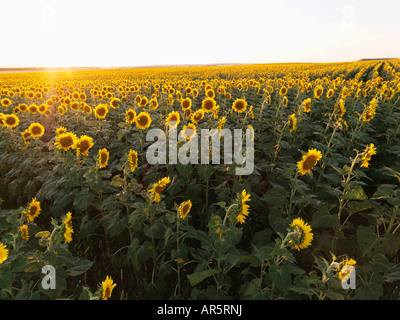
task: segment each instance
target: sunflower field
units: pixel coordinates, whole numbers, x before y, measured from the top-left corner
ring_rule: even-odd
[[[373,60],[330,64],[278,64],[231,66],[151,68],[19,73],[0,73],[0,299],[138,300],[201,299],[265,300],[340,300],[399,299],[400,267],[399,263],[400,231],[400,60]],[[203,129],[253,130],[254,168],[249,175],[236,175],[236,163],[148,163],[146,153],[151,145],[146,136],[151,129],[167,131],[171,124],[189,140]],[[45,278],[48,267],[53,267],[53,278]]]

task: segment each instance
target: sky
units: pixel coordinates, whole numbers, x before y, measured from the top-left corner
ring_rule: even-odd
[[[96,66],[105,67],[192,64],[237,63],[322,62],[334,62],[353,61],[366,58],[400,57],[400,0],[338,0],[332,1],[310,0],[204,0],[200,1],[184,0],[148,0],[144,1],[128,0],[22,0],[4,1],[0,3],[0,66],[69,67],[73,66],[90,67]]]

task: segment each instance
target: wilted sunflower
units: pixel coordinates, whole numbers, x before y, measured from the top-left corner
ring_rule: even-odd
[[[39,123],[33,123],[29,126],[28,130],[33,138],[38,138],[44,135],[45,130],[43,126]]]
[[[245,111],[247,107],[247,102],[243,99],[237,99],[233,102],[232,107],[232,109],[239,113],[241,113]]]
[[[131,124],[135,122],[136,114],[136,112],[132,109],[131,108],[126,111],[126,117],[125,115],[126,121],[127,123]]]
[[[2,264],[6,259],[7,261],[8,256],[8,252],[9,252],[5,245],[4,244],[0,242],[0,264]]]
[[[75,144],[77,140],[78,140],[76,135],[73,133],[69,132],[65,132],[56,136],[56,141],[55,145],[58,149],[62,149],[66,151],[67,151],[71,148],[75,148]]]
[[[192,114],[191,119],[191,120],[194,124],[198,124],[198,123],[204,116],[204,110],[202,109],[200,109],[196,111]]]
[[[9,128],[15,128],[19,123],[19,118],[14,114],[4,114],[3,117],[3,125]]]
[[[98,150],[98,163],[100,168],[104,168],[108,165],[109,155],[109,151],[105,148]]]
[[[168,127],[171,129],[173,129],[177,127],[180,122],[180,116],[179,112],[175,111],[173,111],[169,113],[165,121],[167,127]]]
[[[137,127],[141,129],[145,129],[149,127],[152,121],[150,115],[146,112],[140,112],[135,118],[135,122]]]
[[[365,167],[367,168],[369,167],[369,163],[371,160],[372,155],[376,155],[376,147],[371,142],[366,148],[363,154],[361,161],[361,167]]]
[[[30,203],[28,209],[25,211],[23,212],[26,214],[28,223],[29,222],[33,222],[35,218],[39,215],[41,211],[40,202],[35,199],[37,198],[33,198]]]
[[[128,161],[130,168],[131,172],[134,172],[138,165],[138,153],[134,150],[130,150],[129,154],[128,155]]]
[[[317,149],[310,149],[306,155],[303,155],[302,160],[297,163],[298,171],[301,175],[304,175],[310,172],[311,170],[322,157],[322,153],[321,152],[316,150]]]
[[[167,185],[168,184],[170,183],[170,178],[168,177],[166,177],[153,184],[152,188],[148,190],[152,197],[155,202],[160,202],[161,198],[161,194]]]
[[[20,232],[21,238],[27,241],[29,240],[29,236],[28,227],[27,225],[22,225],[20,228]]]
[[[114,288],[116,285],[113,281],[111,277],[107,276],[105,280],[105,281],[102,282],[102,300],[108,300],[110,297],[111,299],[112,292]]]
[[[94,143],[92,138],[86,135],[83,135],[77,140],[76,141],[75,147],[77,152],[77,156],[87,156],[88,154],[89,149],[93,147]]]
[[[310,246],[313,239],[313,235],[311,227],[300,218],[298,218],[293,220],[290,226],[289,232],[293,232],[294,234],[292,238],[291,238],[289,242],[293,248],[297,249],[299,251],[306,248]]]
[[[190,211],[192,206],[192,204],[191,200],[187,200],[180,204],[179,209],[178,208],[179,214],[181,219],[185,219],[187,215]]]
[[[184,126],[181,132],[183,137],[188,140],[189,140],[195,136],[197,131],[197,130],[196,126],[192,123],[188,123],[190,124]]]
[[[186,98],[181,101],[181,107],[183,111],[184,109],[184,111],[191,108],[192,104],[192,100],[190,98]]]
[[[250,207],[246,202],[250,201],[250,194],[249,194],[244,190],[243,189],[241,196],[241,206],[240,211],[237,216],[237,222],[241,224],[243,224],[249,214],[249,207]]]
[[[72,241],[72,233],[74,233],[72,223],[72,213],[70,212],[68,212],[63,222],[64,228],[64,237],[65,243],[68,243]]]
[[[212,98],[205,98],[202,102],[202,107],[205,112],[210,113],[208,112],[213,112],[216,106],[216,101]]]
[[[94,109],[94,113],[96,117],[96,118],[100,119],[104,119],[106,116],[109,110],[108,105],[104,104],[100,104]]]

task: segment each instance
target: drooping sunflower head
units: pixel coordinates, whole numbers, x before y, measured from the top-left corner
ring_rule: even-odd
[[[247,106],[247,101],[243,99],[237,99],[233,102],[232,107],[232,109],[237,112],[240,113],[244,112],[246,110]]]
[[[310,246],[313,239],[313,235],[311,227],[300,218],[295,218],[289,226],[289,230],[292,234],[291,238],[290,238],[289,242],[291,246],[299,251],[306,248]]]
[[[70,212],[68,212],[65,217],[63,222],[64,232],[64,237],[65,243],[68,243],[72,241],[72,233],[74,233],[72,223],[72,213]]]
[[[296,130],[297,126],[297,120],[295,112],[294,114],[289,115],[290,128],[290,132],[292,132]]]
[[[180,204],[179,209],[178,208],[179,214],[181,219],[185,219],[187,215],[190,211],[192,206],[192,204],[191,200],[187,200]]]
[[[316,150],[317,149],[310,149],[306,155],[303,155],[302,160],[297,163],[298,172],[302,175],[304,175],[310,172],[311,170],[317,163],[322,157],[322,153],[321,152]]]
[[[100,168],[104,168],[108,165],[109,155],[109,151],[105,148],[98,150],[98,163]]]
[[[87,156],[88,154],[89,149],[93,147],[94,143],[92,138],[86,135],[83,135],[77,140],[75,146],[77,154],[77,156]]]
[[[29,222],[33,222],[34,219],[40,214],[41,210],[40,202],[35,199],[37,198],[33,198],[29,205],[28,204],[28,209],[25,211],[24,212],[26,215],[28,223]]]
[[[76,135],[74,133],[68,132],[64,132],[66,133],[62,133],[56,136],[56,141],[55,145],[58,149],[62,149],[66,151],[67,151],[72,148],[75,148],[75,144],[78,139]]]
[[[110,276],[107,276],[105,280],[105,281],[102,282],[102,300],[107,300],[111,298],[112,292],[116,285]]]
[[[204,111],[208,113],[213,112],[216,106],[216,101],[212,98],[205,98],[202,102],[202,107]]]
[[[237,216],[237,222],[241,224],[243,224],[249,214],[249,208],[250,206],[246,203],[250,201],[250,194],[247,193],[246,190],[243,190],[241,194],[240,200],[241,202],[240,210]]]
[[[28,129],[31,134],[32,137],[37,138],[38,138],[44,135],[45,131],[44,127],[39,123],[32,123],[29,127]]]
[[[130,168],[131,172],[134,172],[138,165],[138,153],[134,150],[130,150],[129,154],[128,155],[128,161]]]
[[[154,202],[160,202],[161,198],[161,194],[165,188],[170,182],[170,178],[168,177],[166,177],[153,184],[152,188],[148,190]]]
[[[9,251],[4,244],[0,242],[0,264],[2,264],[6,259],[7,261]]]
[[[135,118],[135,122],[137,127],[142,130],[147,129],[150,125],[152,120],[151,119],[150,115],[146,112],[140,112]]]
[[[371,143],[366,147],[361,159],[361,167],[365,167],[368,168],[372,157],[372,155],[376,155],[377,152],[376,151],[377,149],[373,143]]]

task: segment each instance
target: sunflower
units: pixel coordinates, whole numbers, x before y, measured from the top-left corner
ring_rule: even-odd
[[[14,114],[4,114],[3,117],[3,125],[9,128],[15,128],[19,123],[19,118]]]
[[[244,191],[243,189],[241,196],[241,206],[240,211],[237,216],[237,222],[241,224],[243,224],[249,214],[249,207],[250,207],[246,202],[250,201],[250,194],[246,193],[245,189]]]
[[[287,94],[288,90],[284,85],[280,90],[279,93],[281,96],[285,96]]]
[[[36,114],[36,113],[38,110],[38,108],[36,104],[31,104],[30,106],[29,104],[28,111],[28,112],[32,114]]]
[[[239,113],[241,113],[245,111],[247,107],[247,102],[243,99],[237,99],[233,102],[232,107],[232,109]]]
[[[28,111],[28,106],[25,104],[20,104],[18,107],[18,108],[20,112],[24,112]]]
[[[45,130],[43,126],[39,123],[33,123],[29,126],[28,130],[33,138],[38,138],[44,135]]]
[[[121,102],[121,100],[117,98],[113,98],[110,102],[110,106],[113,108],[118,108]]]
[[[318,99],[322,96],[324,90],[322,86],[321,85],[317,85],[314,91],[314,97]]]
[[[338,265],[337,270],[338,271],[337,276],[342,280],[351,273],[351,268],[347,267],[349,266],[354,268],[354,266],[356,263],[357,262],[353,259],[348,260],[348,257],[345,258],[347,259],[345,259]]]
[[[370,102],[370,104],[367,108],[363,114],[363,120],[364,122],[368,122],[372,120],[374,117],[376,113],[376,109],[378,102],[375,98]]]
[[[109,151],[105,148],[98,150],[98,163],[100,168],[104,168],[108,165],[109,155]]]
[[[190,98],[186,98],[181,101],[181,107],[183,111],[184,109],[184,111],[191,108],[192,104],[192,100]]]
[[[372,155],[376,155],[376,147],[371,142],[366,148],[364,152],[361,161],[363,163],[359,166],[368,168],[369,167],[369,163],[371,160]]]
[[[2,264],[6,259],[7,261],[8,255],[8,249],[6,249],[6,245],[4,245],[4,244],[0,242],[0,264]]]
[[[289,117],[290,127],[291,125],[290,129],[290,132],[292,132],[296,130],[297,124],[297,120],[295,112],[294,114],[290,115]]]
[[[202,109],[200,109],[196,111],[192,114],[191,119],[191,120],[194,124],[198,124],[198,123],[204,116],[204,110]]]
[[[72,233],[74,233],[72,225],[72,217],[71,219],[72,213],[70,212],[68,212],[63,222],[64,228],[64,237],[65,243],[68,243],[72,241]]]
[[[26,146],[26,148],[29,142],[32,138],[31,136],[31,132],[27,129],[21,133],[23,140]]]
[[[211,98],[211,99],[215,98],[215,93],[213,89],[209,89],[207,90],[206,90],[205,94],[207,98]]]
[[[300,218],[295,218],[290,225],[290,227],[289,231],[294,233],[294,237],[289,241],[293,248],[297,249],[299,251],[306,248],[310,246],[313,239],[313,235],[311,227]]]
[[[139,106],[144,107],[148,104],[149,101],[147,97],[143,96],[140,101]]]
[[[173,129],[177,127],[180,122],[180,116],[179,112],[175,111],[173,111],[169,113],[165,121],[166,125],[167,126],[171,129]]]
[[[131,124],[135,122],[136,114],[136,112],[132,109],[131,108],[126,111],[126,117],[125,115],[126,121],[127,123]]]
[[[5,98],[1,100],[1,106],[3,107],[7,107],[11,105],[11,100],[7,98]]]
[[[29,240],[29,236],[28,227],[27,225],[22,225],[20,228],[20,232],[21,238],[27,241]]]
[[[41,211],[40,202],[35,199],[37,198],[33,198],[30,203],[28,209],[25,211],[23,212],[26,214],[28,223],[29,222],[33,222],[35,218],[39,215]]]
[[[210,113],[208,112],[213,112],[216,106],[216,101],[212,98],[205,98],[202,102],[202,108],[205,112]]]
[[[185,219],[187,215],[190,211],[192,206],[192,204],[191,200],[187,200],[180,204],[179,208],[178,209],[179,214],[181,219]]]
[[[160,202],[161,198],[161,194],[167,185],[168,184],[170,183],[170,178],[168,177],[166,177],[153,184],[152,188],[147,191],[151,194],[153,200],[156,202]]]
[[[70,132],[65,132],[67,133],[58,134],[60,135],[56,136],[56,141],[55,145],[58,149],[62,149],[66,151],[67,151],[71,148],[75,148],[75,144],[77,140],[78,140],[76,135],[75,134]]]
[[[334,93],[334,90],[333,89],[329,89],[326,96],[327,96],[328,99],[332,97]]]
[[[184,126],[181,132],[183,137],[188,140],[189,140],[195,136],[197,131],[197,130],[196,126],[192,123],[188,123],[190,124]]]
[[[149,127],[152,121],[150,115],[146,112],[140,112],[135,118],[135,122],[137,127],[141,129],[145,129]]]
[[[342,118],[343,118],[344,115],[346,111],[345,105],[345,101],[344,99],[340,99],[338,104],[339,108],[338,113],[339,113],[339,117]]]
[[[75,147],[77,152],[77,156],[87,156],[88,154],[89,149],[94,146],[93,140],[92,138],[86,135],[82,135],[75,143]]]
[[[67,128],[63,127],[58,127],[56,130],[56,135],[59,135],[67,132]]]
[[[310,149],[307,154],[303,156],[302,160],[297,163],[298,171],[301,175],[304,175],[310,172],[311,170],[322,157],[322,156],[321,152],[316,150],[317,149]]]
[[[131,172],[134,172],[138,165],[138,153],[134,150],[130,150],[128,156],[128,160]]]
[[[111,277],[107,276],[105,280],[105,281],[102,282],[102,300],[108,300],[111,296],[113,290],[116,285],[113,281]]]
[[[218,129],[220,133],[223,128],[226,122],[226,118],[224,115],[218,122]]]
[[[106,116],[109,110],[108,105],[104,104],[100,104],[94,109],[94,112],[95,116],[99,119],[104,119]]]
[[[156,110],[158,107],[158,101],[156,97],[152,98],[149,102],[150,107],[151,105],[152,110]]]

